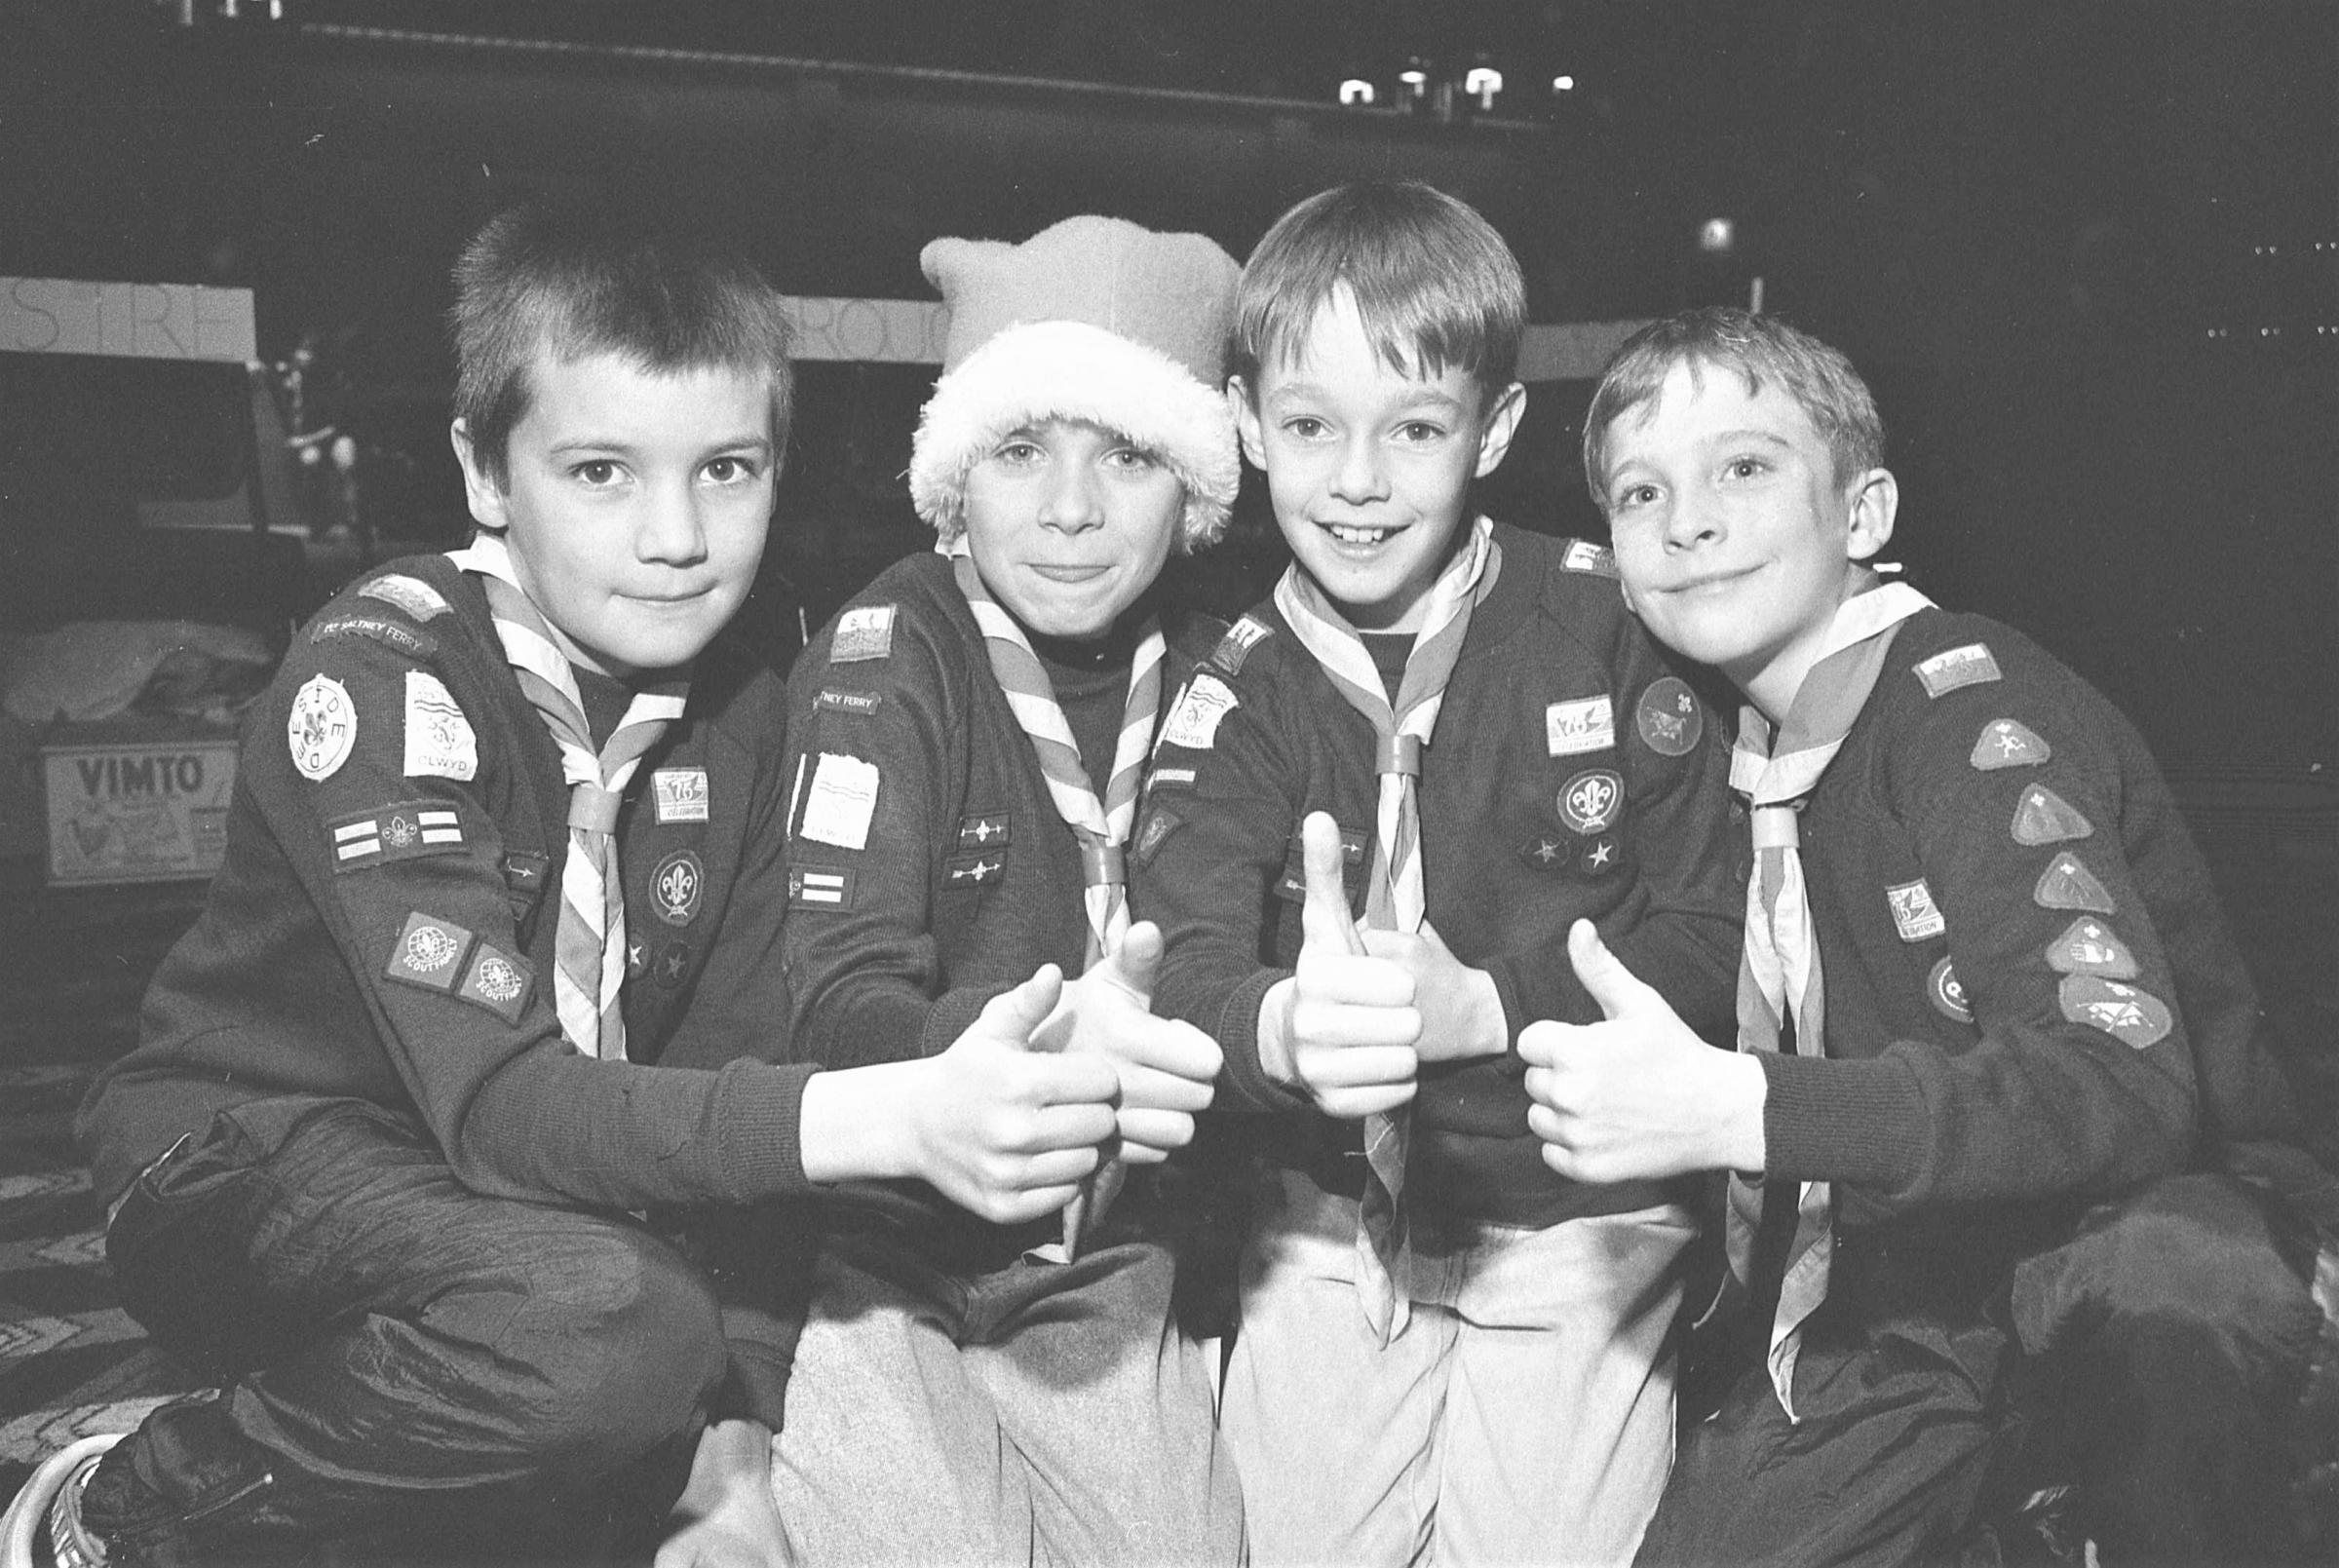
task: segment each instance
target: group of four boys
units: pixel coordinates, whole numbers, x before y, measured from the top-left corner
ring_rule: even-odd
[[[922,259],[952,312],[944,370],[915,437],[910,492],[940,542],[857,593],[779,681],[719,634],[754,580],[788,428],[787,328],[778,296],[738,259],[540,210],[494,220],[458,267],[456,445],[478,532],[468,548],[368,571],[297,635],[248,739],[224,864],[205,914],[154,980],[139,1048],[100,1078],[82,1122],[130,1309],[219,1386],[163,1408],[68,1485],[52,1515],[59,1561],[159,1564],[455,1557],[517,1531],[555,1558],[674,1497],[659,1562],[1895,1562],[1963,1550],[2051,1411],[2095,1414],[2070,1464],[2114,1558],[2281,1550],[2277,1425],[2319,1322],[2287,1219],[2229,1169],[2283,1133],[2289,1105],[2203,868],[2131,728],[2034,643],[1876,575],[1898,502],[1872,400],[1842,356],[1773,319],[1704,310],[1655,325],[1619,353],[1586,421],[1586,470],[1614,549],[1489,522],[1469,502],[1518,428],[1524,288],[1508,248],[1474,210],[1423,185],[1367,181],[1302,202],[1239,269],[1210,240],[1077,217],[1018,245],[938,240]],[[1158,608],[1166,559],[1216,538],[1236,494],[1241,450],[1261,470],[1293,563],[1268,599],[1228,627]],[[1173,1297],[1200,1111],[1244,1193],[1237,1323],[1224,1366]],[[1694,1318],[1716,1415],[1676,1432],[1677,1322]]]

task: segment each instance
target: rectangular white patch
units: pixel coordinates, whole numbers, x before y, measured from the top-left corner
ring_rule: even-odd
[[[436,776],[470,782],[478,773],[477,738],[465,714],[437,676],[425,670],[408,670],[405,674],[403,729],[403,773],[409,777]]]
[[[652,776],[655,821],[659,823],[709,821],[709,796],[707,771],[703,768],[656,769]]]
[[[1193,785],[1197,779],[1197,771],[1190,768],[1165,768],[1155,770],[1150,781],[1157,785]]]
[[[462,841],[459,815],[451,810],[423,810],[417,814],[421,841],[426,844],[458,844]]]
[[[1604,695],[1593,698],[1549,705],[1546,710],[1548,754],[1553,757],[1613,748],[1615,741],[1612,699]]]
[[[856,851],[865,848],[877,799],[880,772],[874,764],[851,756],[823,752],[819,757],[805,801],[799,833],[803,838]]]
[[[1973,684],[1999,681],[2002,677],[2001,670],[1986,644],[1975,643],[1947,650],[1925,660],[1914,667],[1915,672],[1931,697],[1936,699],[1948,692]]]
[[[1225,714],[1240,705],[1234,691],[1208,672],[1196,672],[1163,730],[1163,743],[1195,749],[1208,749],[1214,743],[1215,731]]]
[[[841,904],[845,899],[846,882],[842,874],[816,870],[805,870],[800,875],[798,896],[804,903]]]

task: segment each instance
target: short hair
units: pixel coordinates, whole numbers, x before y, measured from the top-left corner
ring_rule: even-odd
[[[1584,423],[1583,451],[1586,483],[1596,505],[1606,512],[1605,478],[1608,434],[1618,420],[1657,400],[1668,374],[1677,365],[1688,365],[1696,378],[1707,367],[1726,367],[1741,376],[1750,396],[1774,379],[1805,413],[1829,447],[1839,482],[1883,463],[1886,431],[1869,388],[1845,354],[1778,318],[1732,307],[1703,307],[1665,317],[1638,329],[1612,356],[1592,396]]]
[[[1227,355],[1229,373],[1241,376],[1254,399],[1261,365],[1272,356],[1287,361],[1298,353],[1319,310],[1345,286],[1355,301],[1366,334],[1382,359],[1401,373],[1437,376],[1456,366],[1491,395],[1514,381],[1526,316],[1525,287],[1517,260],[1500,235],[1473,207],[1419,181],[1366,180],[1327,189],[1294,206],[1272,226],[1249,257],[1239,281]]]
[[[464,422],[476,457],[499,487],[507,482],[509,437],[532,404],[528,373],[542,346],[563,362],[604,352],[628,356],[642,369],[661,374],[718,367],[770,375],[772,439],[785,447],[791,414],[793,334],[783,296],[747,257],[709,241],[563,208],[528,205],[492,218],[466,247],[453,272],[457,295],[450,317],[457,370],[453,414]]]

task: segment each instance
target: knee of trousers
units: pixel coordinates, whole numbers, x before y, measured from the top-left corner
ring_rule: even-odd
[[[2196,1385],[2210,1370],[2262,1391],[2294,1385],[2314,1345],[2320,1318],[2308,1284],[2285,1259],[2251,1197],[2224,1177],[2173,1177],[2127,1203],[2103,1211],[2072,1242],[2023,1265],[2016,1278],[2014,1307],[2023,1339],[2033,1350],[2056,1342],[2140,1377],[2168,1376]]]
[[[531,1442],[557,1471],[586,1476],[631,1461],[684,1430],[718,1391],[727,1365],[720,1310],[710,1283],[677,1252],[647,1236],[626,1230],[589,1255],[573,1257],[535,1283],[497,1352],[527,1364],[540,1396],[529,1400]]]

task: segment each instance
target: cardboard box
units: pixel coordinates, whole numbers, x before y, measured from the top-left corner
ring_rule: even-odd
[[[49,841],[48,875],[52,886],[112,884],[207,878],[217,870],[224,856],[226,816],[236,774],[237,746],[234,737],[191,727],[184,733],[146,733],[151,726],[62,725],[45,735],[41,752]]]

